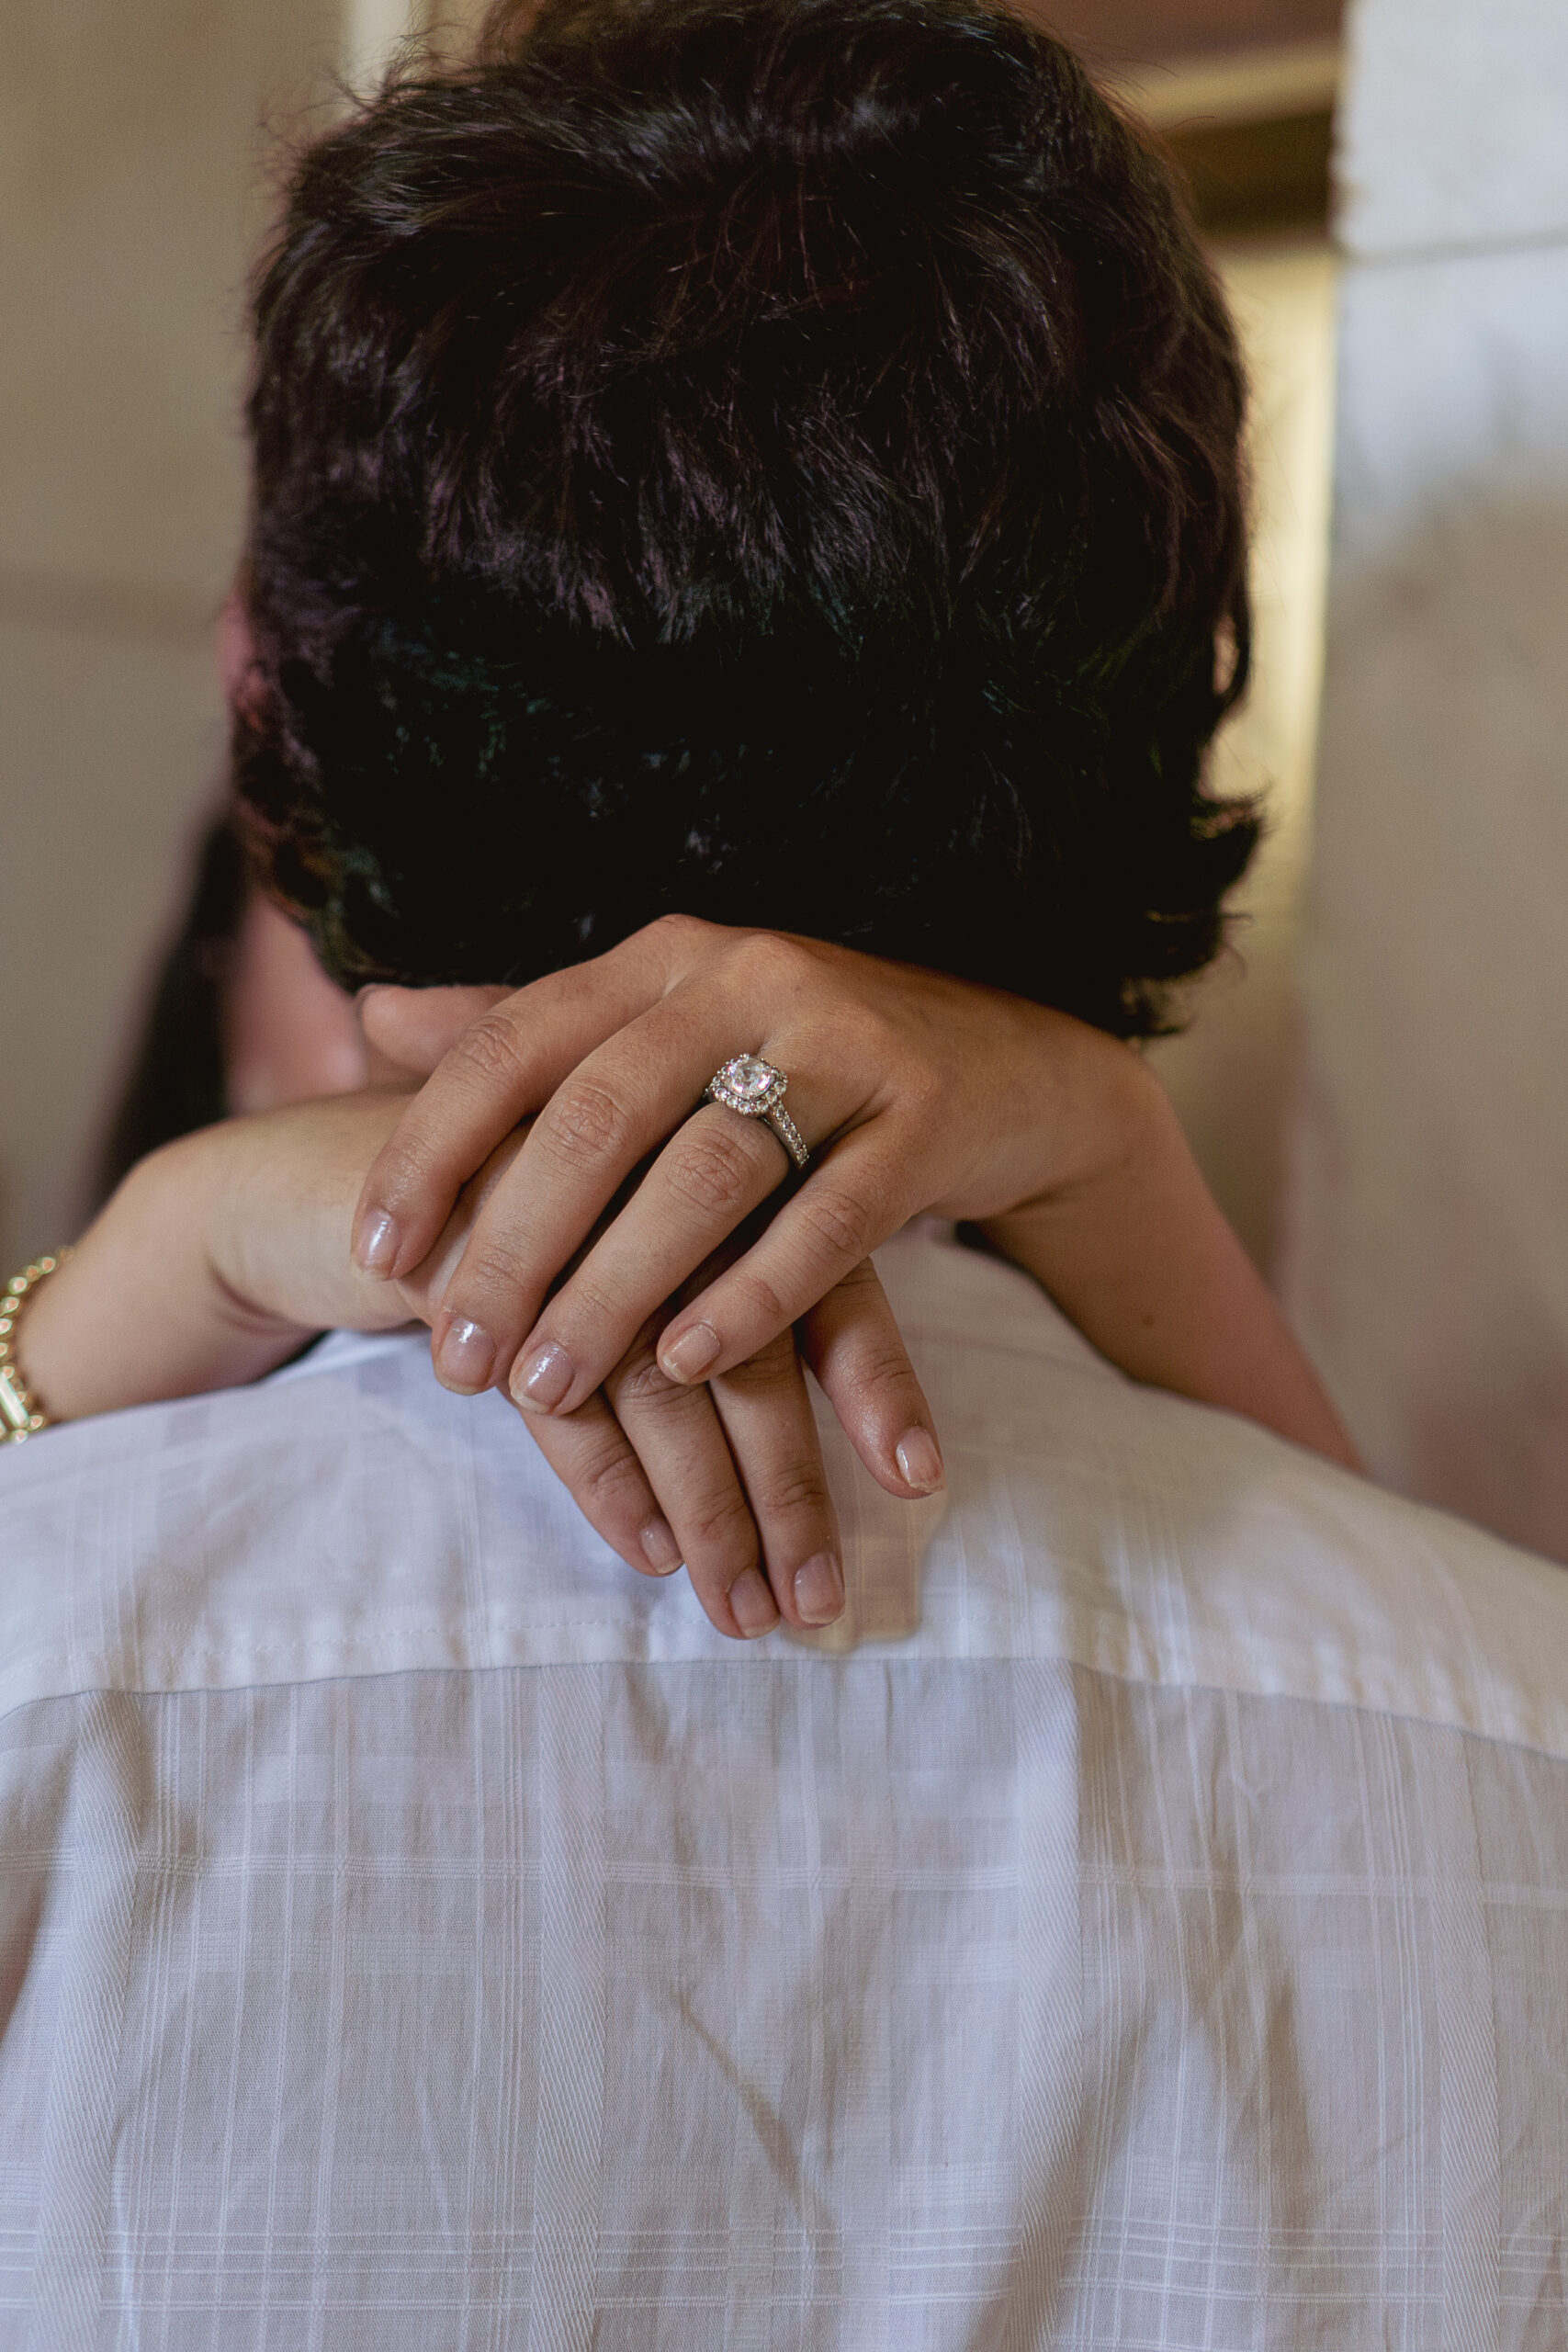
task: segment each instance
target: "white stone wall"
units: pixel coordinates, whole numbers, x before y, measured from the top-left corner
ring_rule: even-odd
[[[1304,1068],[1294,1132],[1283,1280],[1288,1304],[1381,1476],[1568,1558],[1568,7],[1551,0],[1358,0],[1341,123],[1342,272],[1335,511],[1310,925],[1303,968]]]

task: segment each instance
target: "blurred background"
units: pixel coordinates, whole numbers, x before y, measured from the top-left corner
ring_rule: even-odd
[[[1568,1128],[1562,1057],[1568,984],[1560,899],[1568,877],[1568,695],[1558,636],[1568,603],[1568,10],[1553,0],[1066,0],[1029,11],[1077,46],[1102,84],[1154,127],[1179,164],[1235,303],[1252,366],[1258,656],[1255,690],[1220,748],[1217,782],[1265,795],[1269,837],[1238,899],[1234,949],[1195,993],[1190,1033],[1153,1049],[1220,1198],[1283,1297],[1381,1476],[1568,1557]],[[11,1019],[0,1112],[0,1264],[7,1268],[73,1230],[222,768],[224,728],[212,646],[243,515],[243,292],[283,152],[373,79],[404,40],[455,50],[479,11],[389,0],[0,0],[6,61],[0,106],[0,824]]]

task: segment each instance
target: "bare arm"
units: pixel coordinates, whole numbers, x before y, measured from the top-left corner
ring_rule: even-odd
[[[396,1270],[424,1248],[461,1178],[515,1117],[538,1112],[529,1141],[486,1204],[434,1322],[436,1372],[452,1387],[507,1386],[536,1424],[578,1408],[634,1323],[649,1316],[784,1177],[784,1148],[761,1125],[712,1104],[692,1111],[722,1051],[751,1046],[790,1074],[789,1105],[815,1154],[810,1172],[751,1243],[661,1322],[658,1360],[674,1381],[711,1381],[805,1314],[858,1258],[922,1211],[975,1223],[1037,1279],[1103,1352],[1135,1378],[1235,1410],[1341,1463],[1356,1457],[1322,1386],[1203,1182],[1167,1097],[1136,1049],[1047,1007],[834,947],[677,919],[652,925],[603,957],[515,991],[379,989],[365,1005],[367,1032],[411,1072],[433,1072],[368,1175],[355,1228],[361,1263]],[[591,1234],[629,1168],[656,1151],[649,1173],[624,1208]],[[481,1337],[477,1363],[448,1344],[453,1317]]]
[[[164,1147],[133,1169],[63,1266],[29,1304],[23,1336],[27,1378],[55,1419],[71,1419],[143,1402],[245,1383],[285,1363],[313,1333],[335,1326],[374,1330],[397,1327],[415,1313],[403,1288],[375,1283],[353,1267],[344,1245],[349,1212],[368,1160],[396,1124],[404,1102],[388,1093],[364,1093],[206,1129]]]
[[[1099,1350],[1137,1381],[1235,1411],[1350,1468],[1361,1468],[1353,1443],[1259,1273],[1206,1188],[1167,1094],[1138,1057],[1130,1055],[1120,1076],[1107,1064],[1102,1108],[1117,1136],[1090,1176],[1068,1182],[980,1224],[994,1248],[1032,1274]]]
[[[333,1325],[372,1331],[433,1317],[477,1215],[522,1148],[521,1133],[508,1133],[461,1192],[432,1250],[398,1283],[378,1282],[354,1268],[347,1250],[353,1207],[367,1169],[404,1107],[399,1097],[369,1091],[227,1122],[154,1152],[129,1176],[68,1261],[29,1300],[19,1351],[25,1378],[58,1420],[247,1382],[282,1363],[313,1333]],[[683,1563],[714,1624],[731,1636],[833,1622],[844,1606],[839,1533],[802,1369],[802,1353],[883,1482],[906,1496],[941,1483],[934,1441],[928,1472],[906,1477],[898,1457],[901,1432],[930,1429],[930,1416],[879,1283],[867,1264],[833,1290],[795,1334],[786,1331],[718,1382],[691,1389],[668,1382],[652,1358],[658,1318],[637,1332],[600,1388],[574,1414],[529,1426],[532,1437],[604,1539],[639,1573],[669,1574]]]

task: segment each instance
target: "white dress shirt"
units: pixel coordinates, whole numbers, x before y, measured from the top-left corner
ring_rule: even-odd
[[[1562,1570],[1369,1487],[1230,1417],[1136,1388],[1103,1365],[1022,1276],[925,1233],[892,1244],[879,1261],[943,1434],[948,1493],[913,1507],[881,1495],[827,1431],[852,1597],[845,1632],[737,1645],[711,1631],[684,1582],[634,1577],[582,1523],[506,1404],[446,1396],[418,1338],[336,1339],[260,1386],[59,1429],[0,1464],[0,2349],[573,2352],[1040,2347],[1549,2347],[1568,2342],[1568,1584]]]

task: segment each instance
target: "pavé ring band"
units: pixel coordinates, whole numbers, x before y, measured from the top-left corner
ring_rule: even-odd
[[[739,1055],[725,1064],[705,1088],[705,1097],[748,1117],[763,1117],[787,1150],[795,1169],[805,1171],[810,1154],[796,1126],[781,1105],[789,1082],[784,1073],[755,1055]]]

